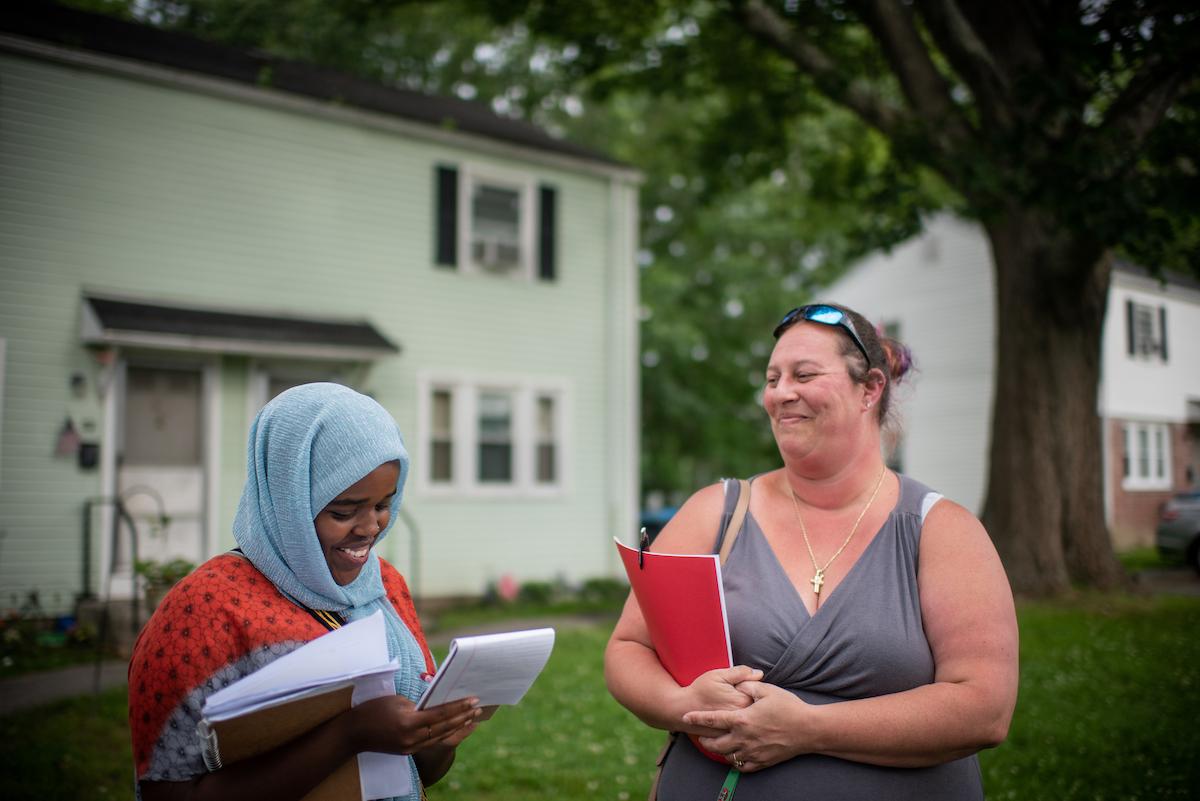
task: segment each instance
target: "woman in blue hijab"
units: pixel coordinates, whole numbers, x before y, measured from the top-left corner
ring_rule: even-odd
[[[299,799],[359,752],[408,754],[413,790],[405,801],[421,799],[423,786],[439,780],[451,766],[456,746],[473,731],[480,712],[473,698],[418,712],[413,706],[434,666],[403,577],[374,552],[397,514],[410,460],[392,416],[374,400],[335,383],[302,384],[279,395],[260,411],[249,434],[247,480],[234,523],[237,550],[211,559],[170,590],[139,637],[131,660],[129,710],[139,797],[146,799]],[[365,702],[277,749],[209,773],[198,723],[207,696],[335,627],[379,611],[384,614],[390,656],[401,663],[395,675],[396,695]]]

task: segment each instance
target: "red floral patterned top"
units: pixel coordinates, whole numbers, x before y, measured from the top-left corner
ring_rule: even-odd
[[[137,779],[183,781],[205,773],[201,741],[197,731],[204,700],[211,694],[328,631],[306,610],[282,595],[272,582],[243,557],[229,552],[209,560],[183,579],[166,595],[137,639],[129,667],[129,719]],[[380,558],[381,574],[387,597],[421,647],[429,673],[435,666],[405,581],[396,569]]]

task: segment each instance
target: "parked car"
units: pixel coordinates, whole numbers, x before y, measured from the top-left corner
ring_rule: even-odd
[[[1156,532],[1156,545],[1159,552],[1164,558],[1175,560],[1182,559],[1200,573],[1200,491],[1191,491],[1177,494],[1162,505]]]
[[[644,528],[651,544],[658,534],[678,509],[673,506],[667,506],[654,509],[643,509],[641,513],[640,525]]]

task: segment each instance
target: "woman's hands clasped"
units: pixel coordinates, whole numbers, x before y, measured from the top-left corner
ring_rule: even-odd
[[[732,668],[716,669],[705,672],[683,690],[686,694],[686,705],[682,708],[699,709],[709,711],[732,711],[744,709],[754,701],[740,686],[748,682],[756,682],[763,677],[762,671],[740,665]],[[689,721],[685,715],[683,731],[701,736],[716,737],[724,733],[723,729]]]
[[[396,695],[378,698],[362,703],[348,711],[350,732],[356,752],[367,751],[398,754],[413,754],[434,746],[455,747],[474,731],[481,712],[476,698],[468,698],[417,711],[414,702],[402,696]]]
[[[682,720],[696,731],[704,730],[699,743],[706,749],[715,753],[727,755],[740,771],[749,772],[769,767],[789,759],[806,750],[798,745],[804,738],[803,727],[798,725],[809,705],[786,690],[757,680],[745,680],[732,687],[746,702],[739,708],[710,708],[685,714]]]

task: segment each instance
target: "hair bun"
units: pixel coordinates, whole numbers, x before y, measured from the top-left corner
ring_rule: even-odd
[[[891,380],[895,383],[899,383],[908,372],[912,369],[914,364],[912,352],[907,346],[891,338],[884,336],[881,341],[886,357]]]

